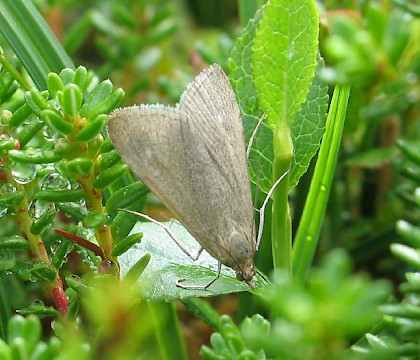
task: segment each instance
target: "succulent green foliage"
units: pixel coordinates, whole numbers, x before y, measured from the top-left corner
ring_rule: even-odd
[[[401,95],[405,94],[402,104],[399,98],[381,99],[387,102],[392,101],[394,105],[385,103],[381,106],[389,109],[396,106],[408,106],[411,102],[405,89],[410,88],[413,80],[402,76],[395,77],[396,73],[401,72],[408,74],[412,72],[417,73],[420,59],[418,50],[419,46],[417,41],[418,31],[415,25],[415,20],[399,9],[383,7],[379,2],[373,1],[366,4],[364,11],[365,22],[361,23],[354,18],[338,15],[331,18],[332,35],[326,39],[323,45],[327,56],[334,62],[334,68],[325,73],[325,77],[333,81],[367,86],[373,81],[380,81],[398,86],[387,86],[385,91],[395,94],[396,89]],[[377,112],[374,107],[372,112]]]
[[[68,254],[74,249],[74,243],[58,238],[50,229],[61,227],[57,214],[60,210],[76,221],[65,230],[69,237],[79,244],[76,249],[83,261],[96,271],[113,271],[107,264],[113,264],[113,259],[139,240],[139,236],[124,239],[124,231],[116,231],[123,239],[113,251],[114,245],[111,235],[111,218],[106,212],[103,191],[112,192],[114,182],[131,177],[127,168],[108,141],[103,136],[107,119],[107,113],[120,104],[124,94],[121,89],[115,89],[109,80],[101,82],[83,67],[75,69],[66,68],[58,74],[50,73],[47,78],[47,90],[41,92],[34,88],[21,93],[20,100],[12,107],[13,113],[2,112],[4,134],[0,142],[1,170],[3,175],[0,186],[0,216],[12,215],[22,225],[16,235],[1,234],[0,243],[1,251],[0,268],[25,275],[25,280],[44,284],[50,288],[54,299],[57,303],[64,302],[61,310],[66,308],[65,300],[55,299],[60,290],[59,270],[67,261]],[[133,206],[135,211],[143,206],[147,192],[142,184],[136,182],[133,188],[123,186],[117,197],[110,197],[111,201],[107,208],[115,215],[120,206]],[[40,316],[57,315],[57,309],[33,305],[20,310],[21,314],[36,314]],[[23,270],[14,253],[21,249],[28,249],[34,258],[27,262]],[[73,305],[70,316],[77,316],[77,305]],[[129,222],[124,228],[128,233],[131,229]],[[6,75],[8,71],[1,71],[0,77]],[[80,245],[88,247],[84,250]]]
[[[420,320],[419,313],[420,293],[420,228],[418,224],[412,224],[404,220],[399,220],[396,225],[396,233],[406,244],[396,243],[391,244],[391,252],[398,258],[406,263],[409,270],[405,275],[405,281],[398,287],[403,297],[402,302],[382,305],[380,309],[384,316],[384,330],[376,334],[366,334],[367,343],[356,347],[355,350],[365,353],[370,353],[377,349],[381,349],[385,355],[393,359],[413,359],[417,358],[420,351],[420,346],[418,340],[420,337]],[[398,145],[403,154],[403,162],[410,162],[411,166],[420,167],[420,159],[417,152],[419,149],[418,142],[412,142],[400,140]],[[420,180],[420,171],[416,174],[404,172],[404,166],[401,166],[401,173],[418,184]],[[418,210],[420,208],[419,191],[415,191],[410,204]]]
[[[352,268],[350,258],[342,251],[336,251],[325,258],[320,268],[314,269],[308,280],[306,289],[294,283],[286,276],[278,276],[273,286],[262,289],[262,297],[270,317],[270,322],[258,314],[244,320],[239,328],[226,316],[220,318],[218,333],[213,334],[211,340],[212,349],[203,345],[201,353],[205,359],[233,359],[246,355],[251,359],[349,359],[358,358],[346,349],[352,341],[369,329],[374,322],[380,319],[378,307],[388,295],[390,290],[389,284],[383,281],[371,281],[365,274],[351,275]]]
[[[61,346],[61,342],[57,337],[52,337],[46,342],[42,340],[42,330],[41,323],[38,317],[34,315],[31,315],[25,318],[19,315],[16,315],[8,322],[7,339],[0,339],[0,357],[5,360],[22,360],[26,359],[31,360],[52,360],[57,358]]]
[[[106,78],[112,73],[113,78],[125,79],[125,89],[129,98],[142,91],[150,91],[154,81],[152,74],[154,69],[161,63],[165,61],[165,55],[169,57],[172,54],[165,54],[165,50],[161,44],[176,33],[180,25],[177,12],[177,7],[172,3],[162,0],[131,2],[110,2],[92,5],[89,10],[76,17],[64,35],[64,47],[71,56],[77,57],[83,53],[83,47],[90,46],[102,59],[99,66],[96,60],[92,65],[92,57],[87,57],[80,59],[81,63],[97,67],[97,72],[101,77]],[[75,10],[71,4],[68,8],[69,13]]]

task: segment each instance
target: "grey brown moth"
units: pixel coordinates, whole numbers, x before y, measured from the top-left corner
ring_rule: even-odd
[[[242,122],[238,105],[228,78],[220,66],[215,64],[200,73],[187,88],[175,108],[161,105],[142,105],[118,109],[110,114],[108,129],[109,135],[117,151],[132,170],[162,201],[208,253],[219,261],[219,270],[216,278],[202,287],[206,288],[219,277],[221,263],[236,271],[237,278],[245,281],[254,288],[253,278],[256,272],[253,259],[257,249],[257,241],[255,236],[254,215]]]

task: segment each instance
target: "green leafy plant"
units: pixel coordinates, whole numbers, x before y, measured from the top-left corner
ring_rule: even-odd
[[[0,29],[6,41],[0,60],[1,141],[0,145],[0,269],[7,272],[0,280],[0,350],[6,358],[125,358],[129,355],[183,359],[187,358],[174,301],[180,299],[190,312],[216,330],[209,346],[202,346],[201,353],[206,359],[265,358],[352,359],[415,358],[417,352],[418,278],[411,272],[400,290],[406,294],[401,303],[392,304],[388,283],[370,280],[364,274],[352,275],[351,260],[339,250],[326,256],[318,267],[312,266],[326,219],[330,221],[334,240],[343,238],[339,223],[343,213],[326,208],[330,193],[336,206],[337,187],[333,182],[336,166],[340,177],[343,167],[338,158],[342,137],[347,152],[349,138],[358,140],[356,148],[368,152],[350,159],[346,166],[377,165],[397,156],[396,148],[378,153],[372,140],[367,147],[361,139],[375,139],[379,128],[359,121],[350,136],[343,124],[346,114],[354,114],[354,104],[348,104],[351,84],[357,81],[356,94],[369,87],[375,90],[362,107],[361,114],[379,124],[390,114],[415,114],[416,107],[412,97],[419,85],[408,75],[418,73],[415,31],[416,20],[406,18],[405,10],[416,16],[416,9],[408,2],[396,1],[399,9],[379,6],[375,1],[366,6],[366,29],[350,17],[332,19],[331,34],[320,34],[329,67],[335,61],[334,71],[325,67],[318,50],[318,11],[313,0],[255,2],[242,0],[239,5],[243,30],[240,36],[221,37],[217,50],[198,44],[198,53],[205,59],[220,62],[228,72],[241,110],[247,141],[261,117],[263,121],[257,132],[249,160],[252,184],[266,194],[278,178],[291,169],[272,195],[271,214],[266,215],[265,235],[255,263],[268,274],[273,271],[273,287],[257,276],[255,291],[233,278],[231,270],[223,268],[221,278],[206,291],[184,290],[175,286],[175,279],[214,277],[216,261],[205,256],[194,264],[169,240],[163,230],[119,209],[143,211],[148,191],[130,172],[106,136],[107,113],[121,104],[124,92],[102,77],[109,75],[128,91],[130,99],[155,100],[161,90],[168,99],[178,99],[180,87],[171,79],[157,81],[153,70],[172,59],[156,45],[172,37],[179,25],[173,5],[162,1],[106,3],[102,9],[86,12],[64,36],[64,45],[70,55],[76,57],[91,40],[105,61],[95,72],[75,66],[30,1],[7,0],[0,3]],[[197,298],[242,293],[241,299],[250,300],[245,310],[251,314],[238,328],[230,316],[221,316],[210,304]],[[399,149],[407,155],[400,168],[410,180],[398,189],[400,197],[417,205],[417,194],[411,195],[418,181],[416,145],[400,142]],[[413,248],[393,244],[392,251],[413,266],[418,267],[417,229],[401,222],[396,230]],[[194,248],[195,242],[181,225],[175,223],[170,227],[179,239]],[[40,318],[53,318],[50,341],[41,341]],[[341,83],[333,91],[328,111],[328,89],[324,79]],[[12,317],[11,307],[28,318]],[[76,5],[71,1],[61,5],[61,11]],[[313,175],[307,188],[309,177],[303,176],[308,170]],[[150,341],[152,327],[157,341]],[[379,19],[381,27],[372,25]]]

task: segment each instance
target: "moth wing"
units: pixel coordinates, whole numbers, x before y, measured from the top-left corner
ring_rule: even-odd
[[[133,172],[147,185],[151,191],[157,195],[167,207],[174,212],[178,219],[182,222],[190,210],[190,205],[186,199],[189,195],[190,179],[183,174],[187,166],[185,152],[190,150],[185,148],[182,138],[182,124],[187,122],[186,115],[179,111],[161,106],[150,105],[152,106],[136,106],[118,109],[110,114],[108,125],[108,133],[116,149]]]
[[[176,109],[160,106],[145,106],[120,109],[110,115],[108,131],[116,149],[134,172],[167,206],[206,250],[221,261],[232,254],[229,241],[233,230],[238,228],[249,250],[255,252],[255,240],[253,236],[253,211],[242,125],[236,100],[232,89],[226,76],[219,66],[212,66],[197,77],[189,86]]]
[[[227,76],[219,65],[214,64],[197,76],[195,80],[191,83],[183,94],[177,108],[185,112],[192,123],[194,130],[196,143],[195,147],[208,154],[202,154],[202,158],[210,157],[212,161],[207,165],[214,176],[207,180],[213,189],[217,189],[218,195],[216,200],[218,204],[214,208],[220,211],[222,207],[230,223],[235,222],[246,233],[249,247],[254,247],[253,226],[253,209],[242,121],[236,98]],[[199,174],[195,181],[199,182]],[[218,233],[227,236],[222,231]]]

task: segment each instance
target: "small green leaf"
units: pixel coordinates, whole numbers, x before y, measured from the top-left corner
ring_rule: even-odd
[[[82,220],[83,225],[87,228],[96,228],[104,225],[108,223],[109,219],[108,221],[107,215],[101,212],[97,211],[90,213]]]
[[[110,80],[105,80],[96,86],[88,98],[83,105],[80,111],[80,115],[87,118],[91,117],[90,115],[95,107],[96,107],[109,96],[110,96],[113,90],[113,86]]]
[[[88,141],[95,137],[105,126],[107,122],[107,115],[103,114],[100,114],[100,115],[89,121],[88,122],[85,126],[76,136],[77,140],[82,141]]]
[[[56,211],[51,210],[47,210],[49,211],[44,212],[40,218],[33,222],[30,228],[30,232],[35,235],[41,234],[44,230],[45,228],[51,224],[54,219],[56,215]]]
[[[8,207],[11,206],[18,206],[23,200],[25,196],[25,193],[20,191],[15,191],[17,192],[11,192],[5,193],[0,195],[0,206]]]
[[[92,108],[90,112],[88,117],[94,117],[100,114],[106,114],[110,112],[112,110],[120,105],[123,98],[125,94],[123,90],[121,89],[117,89],[109,96],[104,100],[96,106]]]
[[[83,101],[83,95],[81,91],[77,85],[73,84],[69,84],[64,87],[62,98],[62,108],[66,116],[71,116],[69,117],[74,118],[77,116]]]
[[[100,165],[99,169],[102,171],[113,166],[120,160],[121,160],[121,157],[118,152],[114,149],[113,150],[103,153],[102,153]],[[100,152],[102,149],[101,147]]]
[[[132,266],[126,274],[124,278],[124,282],[129,282],[133,284],[137,282],[139,278],[143,273],[147,266],[150,261],[151,257],[150,254],[145,254]]]
[[[103,142],[102,144],[99,152],[102,154],[109,152],[115,149],[114,148],[114,147],[110,139],[111,138],[106,138]]]
[[[136,182],[125,187],[118,190],[111,195],[107,202],[105,207],[107,212],[110,213],[117,211],[118,209],[125,208],[132,204],[132,203],[138,199],[146,196],[149,192],[148,188],[141,182]]]
[[[65,279],[67,283],[72,289],[78,293],[83,294],[87,292],[88,288],[81,280],[80,277],[76,276],[67,276]]]
[[[25,124],[22,128],[22,129],[16,136],[19,141],[20,145],[20,148],[22,148],[44,127],[44,123],[40,120],[38,118],[34,118],[29,124]]]
[[[43,150],[30,148],[31,149],[19,150],[13,150],[9,151],[9,157],[13,160],[23,163],[36,164],[40,164],[55,163],[61,159],[60,155],[56,153],[51,149],[47,149]]]
[[[55,73],[49,73],[47,77],[47,86],[50,96],[55,97],[58,91],[63,91],[64,87],[63,83],[60,77]]]
[[[83,66],[79,66],[76,70],[74,75],[74,79],[73,81],[75,85],[77,85],[80,90],[84,91],[87,81],[88,77],[88,73],[87,69]]]
[[[72,175],[78,175],[83,176],[88,175],[93,165],[93,160],[86,158],[76,158],[76,159],[65,161],[63,161],[61,165],[64,171],[69,174]]]
[[[125,164],[118,164],[104,171],[94,180],[93,185],[96,189],[102,189],[109,185],[120,177],[124,175],[128,170],[128,166]]]
[[[66,135],[73,131],[74,127],[74,125],[70,123],[63,118],[61,114],[56,111],[48,109],[47,110],[43,110],[40,115],[41,119],[52,129],[65,135]]]
[[[419,166],[420,164],[420,147],[418,141],[415,142],[411,142],[401,139],[397,141],[397,145],[399,149],[400,149],[407,158],[414,162],[416,162]]]
[[[73,82],[74,80],[75,75],[75,71],[73,69],[69,68],[65,68],[60,72],[59,77],[60,77],[62,81],[64,86],[65,86]]]
[[[11,250],[7,249],[0,249],[0,271],[3,271],[8,270],[14,267],[16,261],[15,260],[15,256],[13,252]]]
[[[41,339],[42,331],[41,323],[38,317],[34,315],[29,315],[26,319],[23,329],[22,333],[22,337],[25,339],[26,347],[28,354],[33,354],[34,350],[38,343]]]
[[[72,189],[68,190],[52,190],[40,191],[34,194],[34,198],[40,200],[52,202],[65,202],[78,201],[84,198],[84,191],[77,189]]]
[[[111,253],[112,256],[119,256],[126,252],[129,249],[135,244],[141,242],[141,239],[143,235],[142,233],[138,233],[129,236],[119,241],[114,247]]]
[[[33,305],[26,308],[21,309],[17,310],[17,313],[23,315],[27,316],[28,315],[33,314],[41,318],[46,317],[53,316],[57,316],[58,312],[55,308],[43,305]]]
[[[12,236],[4,237],[0,237],[0,249],[28,249],[29,247],[29,243],[27,240],[22,237],[18,235],[14,235]]]
[[[400,244],[391,244],[391,251],[394,255],[403,260],[417,269],[420,270],[420,251],[414,249],[408,246]]]
[[[7,342],[12,343],[14,339],[19,338],[21,338],[21,336],[23,329],[25,325],[25,318],[22,316],[16,315],[11,318],[8,324],[7,337]]]
[[[0,139],[0,151],[3,152],[8,151],[14,149],[15,149],[16,145],[15,140],[11,139]]]
[[[45,263],[41,261],[35,263],[29,272],[31,276],[39,280],[47,282],[51,282],[54,281],[57,275],[56,270],[51,267]]]
[[[48,109],[49,105],[47,101],[45,96],[48,96],[48,94],[39,92],[37,89],[33,88],[31,90],[26,92],[25,95],[25,99],[27,104],[31,109],[33,113],[40,117],[42,111]]]
[[[32,111],[30,107],[25,103],[15,111],[13,113],[12,117],[9,122],[10,127],[17,127],[21,125],[24,122],[32,115]]]
[[[63,239],[62,241],[61,239],[59,244],[53,253],[52,263],[56,269],[60,269],[63,265],[65,261],[67,254],[74,248],[74,244],[69,241]]]
[[[399,221],[398,221],[396,225],[396,229],[397,235],[401,236],[404,240],[406,242],[411,246],[415,247],[416,248],[420,248],[420,227],[411,225],[411,224],[405,221],[401,220]]]
[[[76,203],[70,202],[63,202],[61,203],[57,203],[56,206],[59,209],[63,211],[69,216],[73,217],[77,220],[81,221],[88,213],[87,208]]]

